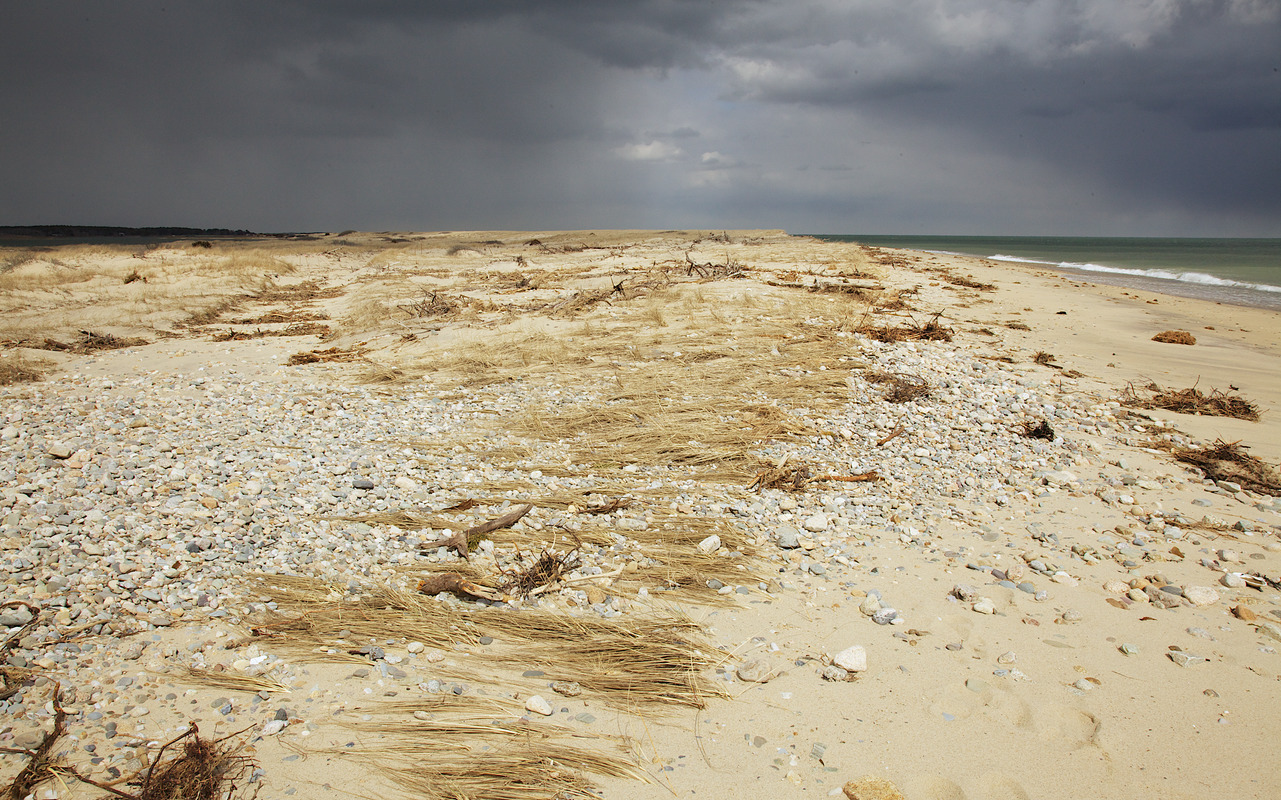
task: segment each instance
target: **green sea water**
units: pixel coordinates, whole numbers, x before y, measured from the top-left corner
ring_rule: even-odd
[[[1092,281],[1235,304],[1277,309],[1281,310],[1281,239],[1213,238],[905,236],[844,234],[815,236],[829,241],[854,241],[868,245],[968,255],[1012,263],[1051,268],[1064,274]]]

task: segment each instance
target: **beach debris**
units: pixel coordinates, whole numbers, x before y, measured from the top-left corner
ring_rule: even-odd
[[[136,337],[119,337],[109,334],[103,334],[81,329],[79,338],[69,343],[46,337],[41,343],[30,343],[24,345],[37,349],[75,354],[86,354],[98,351],[119,349],[150,344],[148,340]]]
[[[113,796],[136,800],[231,800],[250,782],[258,764],[246,753],[244,741],[231,741],[246,731],[240,731],[218,740],[210,740],[200,737],[197,724],[192,723],[186,731],[161,746],[144,773],[140,772],[127,780],[125,784],[138,787],[136,794],[123,791],[117,785],[100,782],[67,767],[59,767],[58,772],[68,774],[83,782],[111,792]],[[182,741],[181,751],[166,758],[165,751]]]
[[[1052,363],[1057,359],[1054,355],[1045,351],[1038,351],[1033,357],[1033,362],[1040,365],[1048,366],[1058,368],[1062,368]]]
[[[506,514],[462,531],[457,531],[443,539],[421,545],[421,549],[433,549],[439,547],[448,547],[453,549],[464,558],[468,558],[471,550],[484,534],[510,527],[533,509],[533,505],[528,503],[517,507]]]
[[[1196,345],[1196,340],[1194,335],[1189,332],[1180,330],[1169,330],[1158,333],[1152,337],[1152,341],[1167,343],[1186,345]]]
[[[28,359],[19,352],[0,359],[0,386],[39,381],[44,378],[44,370],[50,366],[48,362],[42,360],[38,361]]]
[[[293,366],[315,363],[350,362],[362,359],[367,349],[359,346],[345,349],[334,346],[326,349],[295,353],[286,361],[286,365]]]
[[[1142,388],[1146,394],[1141,394],[1130,384],[1121,397],[1122,404],[1132,408],[1161,409],[1196,415],[1232,417],[1249,421],[1259,421],[1261,411],[1256,404],[1230,392],[1213,389],[1207,394],[1202,392],[1195,386],[1180,390],[1165,389],[1153,382]]]
[[[1218,439],[1212,444],[1201,447],[1179,447],[1157,441],[1154,446],[1161,446],[1172,454],[1176,460],[1199,468],[1207,478],[1217,481],[1230,482],[1250,490],[1275,496],[1281,494],[1281,474],[1276,467],[1246,453],[1247,447],[1238,441],[1228,442]]]
[[[878,384],[888,384],[888,388],[883,395],[884,399],[892,403],[902,403],[929,396],[931,389],[928,383],[918,376],[902,373],[876,372],[863,376],[869,383]]]
[[[566,575],[580,565],[576,549],[561,553],[548,549],[544,549],[538,559],[529,567],[504,573],[506,577],[500,588],[501,593],[515,597],[528,597],[562,581]]]
[[[905,325],[875,325],[866,322],[858,327],[855,331],[875,340],[886,343],[892,343],[904,341],[952,341],[953,331],[939,323],[941,311],[924,323],[917,323],[912,317]]]
[[[418,593],[434,596],[442,592],[449,592],[457,595],[494,601],[503,601],[507,599],[504,595],[497,593],[470,580],[456,572],[440,572],[430,574],[419,581],[417,588]]]
[[[1023,423],[1022,428],[1022,433],[1023,437],[1052,441],[1056,435],[1054,430],[1046,420],[1040,420],[1036,423],[1028,422]]]
[[[785,456],[777,466],[767,466],[756,473],[747,488],[759,491],[775,488],[793,492],[803,491],[809,484],[827,481],[851,483],[880,481],[879,471],[874,470],[850,475],[826,474],[815,474],[810,466],[804,463],[789,464]]]
[[[52,730],[45,732],[36,747],[25,752],[29,759],[22,769],[3,791],[3,800],[20,800],[33,795],[36,787],[53,776],[54,767],[50,754],[58,739],[65,734],[66,710],[61,706],[60,695],[61,687],[59,682],[53,681],[51,703],[54,710],[54,726]]]

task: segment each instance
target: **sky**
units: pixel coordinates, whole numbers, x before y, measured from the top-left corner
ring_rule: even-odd
[[[794,233],[1000,235],[1281,236],[1281,0],[299,0],[192,2],[0,0],[0,225],[54,224],[221,227],[277,231],[646,228],[782,228]]]

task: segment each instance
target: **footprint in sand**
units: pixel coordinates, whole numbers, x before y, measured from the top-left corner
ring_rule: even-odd
[[[1009,691],[978,678],[971,678],[963,684],[951,684],[943,688],[929,708],[932,713],[948,716],[957,719],[966,719],[976,711],[991,719],[1004,722],[1019,728],[1027,727],[1032,721],[1032,710],[1028,703]]]
[[[922,775],[914,776],[902,782],[899,788],[907,800],[1030,800],[1030,796],[1020,783],[1007,775],[995,772],[981,774],[971,793],[967,793],[956,783],[940,776],[930,775]]]
[[[981,776],[979,782],[981,800],[1030,800],[1030,796],[1017,781],[1004,774],[992,772]]]
[[[938,776],[926,775],[912,777],[902,783],[899,788],[908,800],[970,800],[958,784]]]
[[[1067,742],[1075,748],[1090,746],[1098,747],[1101,722],[1091,713],[1060,705],[1053,705],[1039,708],[1034,718],[1034,727],[1043,738]]]

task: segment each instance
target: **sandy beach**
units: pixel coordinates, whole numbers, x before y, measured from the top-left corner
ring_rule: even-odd
[[[1016,264],[819,241],[772,231],[487,232],[339,235],[122,247],[69,245],[0,255],[0,560],[5,582],[1,781],[14,781],[45,741],[50,760],[30,788],[36,798],[98,798],[108,791],[72,774],[135,796],[174,759],[191,724],[228,753],[229,795],[262,798],[821,797],[997,800],[1096,797],[1276,797],[1281,714],[1281,314],[1077,281]],[[1254,420],[1148,407],[1159,390],[1189,390],[1254,406]],[[1191,461],[1217,443],[1240,443],[1217,480]],[[1165,330],[1191,333],[1194,345],[1153,341]],[[444,579],[453,591],[418,592],[422,580]]]

